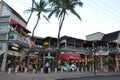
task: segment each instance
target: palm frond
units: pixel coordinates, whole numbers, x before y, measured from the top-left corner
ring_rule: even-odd
[[[70,12],[74,14],[74,15],[78,17],[79,20],[80,18],[80,22],[82,20],[78,13],[73,9],[70,9]]]
[[[43,14],[43,17],[50,23],[49,19]]]

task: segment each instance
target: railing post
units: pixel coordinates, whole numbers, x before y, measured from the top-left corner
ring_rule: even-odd
[[[41,73],[44,73],[44,68],[41,68]]]
[[[57,68],[55,68],[55,74],[57,72]]]
[[[27,69],[26,66],[24,72],[27,73]]]

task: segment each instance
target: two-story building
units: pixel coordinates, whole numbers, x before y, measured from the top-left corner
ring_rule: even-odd
[[[103,57],[101,58],[101,62],[104,60],[102,58],[103,58],[108,60],[109,59],[109,65],[108,64],[109,68],[114,69],[116,69],[118,72],[120,68],[120,56],[119,52],[120,48],[120,31],[115,31],[107,34],[106,34],[99,32],[94,33],[86,36],[86,40],[91,41],[92,41],[96,44],[98,43],[95,43],[99,41],[100,42],[104,42],[106,43],[103,43],[107,45],[106,46],[107,48],[106,48],[109,52],[108,57],[110,58],[104,58],[107,56],[104,54],[103,53]],[[102,47],[101,47],[102,50],[104,50],[102,48],[104,48],[105,47],[105,45]]]
[[[51,62],[52,67],[55,67],[56,63],[62,65],[62,61],[69,61],[71,64],[72,62],[76,63],[77,67],[80,68],[84,67],[89,64],[89,67],[92,67],[93,61],[96,61],[96,63],[97,69],[101,69],[102,70],[105,63],[108,63],[108,58],[110,63],[110,61],[113,62],[109,64],[110,67],[119,69],[118,59],[116,55],[117,55],[118,48],[120,41],[120,31],[117,31],[112,33],[106,34],[104,34],[100,32],[85,36],[87,37],[86,40],[84,40],[68,36],[62,36],[60,39],[60,47],[58,51],[57,48],[57,38],[51,37],[42,38],[38,37],[34,37],[35,43],[35,45],[30,52],[29,57],[29,61],[36,61],[38,67],[44,67],[44,64],[45,60],[49,59]],[[13,9],[7,4],[3,1],[0,1],[0,65],[1,71],[5,71],[9,66],[6,64],[9,62],[11,62],[12,66],[11,64],[12,67],[17,67],[16,66],[20,60],[24,55],[24,54],[28,48],[29,50],[30,48],[26,41],[26,35],[31,32],[30,31],[26,29],[26,21]],[[110,66],[114,64],[118,64],[113,67],[114,66]]]

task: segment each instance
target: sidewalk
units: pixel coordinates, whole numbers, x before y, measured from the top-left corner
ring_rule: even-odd
[[[54,80],[62,78],[70,78],[81,77],[90,76],[94,76],[94,73],[92,72],[62,72],[52,73],[48,74],[40,73],[39,72],[34,74],[32,73],[22,73],[24,72],[20,73],[13,73],[9,74],[6,72],[0,72],[0,80],[9,80],[7,79],[12,80]],[[107,75],[116,75],[120,74],[120,72],[100,72],[95,75],[104,75],[102,76]]]

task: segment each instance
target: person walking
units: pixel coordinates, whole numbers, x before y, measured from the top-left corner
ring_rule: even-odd
[[[49,73],[48,68],[49,70],[50,65],[49,62],[46,62],[45,65],[45,73]]]
[[[32,67],[34,72],[36,73],[36,67],[35,62],[32,62]]]

